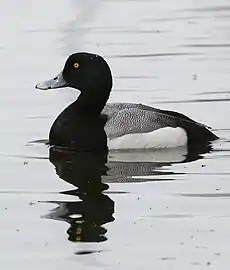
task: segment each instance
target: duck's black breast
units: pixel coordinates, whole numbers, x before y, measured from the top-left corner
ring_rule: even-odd
[[[49,143],[56,146],[69,148],[69,149],[89,151],[107,149],[107,138],[104,129],[105,124],[107,119],[105,115],[96,114],[92,113],[94,112],[77,110],[76,104],[72,103],[57,117],[52,126],[50,130],[49,139]]]

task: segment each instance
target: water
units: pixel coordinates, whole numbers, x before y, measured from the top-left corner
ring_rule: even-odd
[[[0,198],[1,202],[0,265],[2,269],[65,269],[71,267],[85,269],[103,268],[110,269],[170,269],[204,269],[209,266],[213,269],[228,269],[229,247],[229,207],[230,187],[229,182],[230,128],[229,93],[230,13],[229,1],[164,1],[79,1],[46,1],[32,2],[23,0],[18,4],[11,0],[1,2],[0,51],[1,93],[0,104],[1,142],[0,155],[1,173]],[[69,163],[65,163],[66,159],[51,163],[49,149],[41,143],[27,144],[31,141],[46,139],[51,125],[58,114],[79,95],[76,91],[64,89],[58,91],[42,92],[34,89],[35,83],[56,75],[62,68],[66,57],[74,51],[90,51],[103,55],[111,66],[114,77],[114,87],[109,101],[140,102],[162,108],[176,110],[210,126],[221,139],[213,144],[213,149],[204,149],[191,153],[184,149],[151,153],[109,153],[109,177],[99,173],[94,166],[94,157],[68,157]],[[75,189],[80,185],[72,179],[84,179],[87,169],[95,178],[92,186],[98,190],[97,197],[85,197]],[[93,188],[83,184],[82,188]]]

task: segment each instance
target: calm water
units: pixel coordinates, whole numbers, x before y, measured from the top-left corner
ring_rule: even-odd
[[[45,269],[60,270],[69,268],[88,269],[172,269],[205,269],[210,266],[214,269],[228,269],[230,248],[230,213],[229,209],[230,187],[229,181],[230,171],[230,107],[230,2],[226,0],[214,1],[155,1],[101,0],[35,1],[21,0],[18,6],[13,0],[1,1],[0,16],[0,58],[1,86],[0,109],[1,138],[0,145],[0,165],[1,181],[0,188],[1,212],[0,235],[0,269]],[[77,51],[88,51],[102,54],[110,64],[114,77],[114,87],[109,101],[141,102],[162,108],[176,110],[212,127],[221,140],[214,142],[213,149],[197,149],[193,152],[181,149],[143,153],[110,153],[107,169],[104,165],[103,157],[80,155],[59,156],[40,143],[29,144],[30,141],[46,139],[51,125],[59,113],[78,96],[78,92],[70,89],[46,92],[34,90],[35,83],[55,75],[61,70],[67,55]],[[89,193],[92,188],[98,192],[84,197],[85,188]],[[91,176],[91,186],[83,180]]]

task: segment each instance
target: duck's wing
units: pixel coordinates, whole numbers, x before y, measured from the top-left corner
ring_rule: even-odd
[[[183,114],[173,111],[168,110],[164,110],[156,108],[146,105],[139,103],[107,103],[105,107],[104,108],[103,113],[109,116],[109,117],[115,113],[117,113],[125,109],[134,109],[148,111],[157,113],[162,115],[166,115],[170,116],[175,119],[180,120],[185,120],[196,124],[210,129],[210,127],[199,122],[195,121],[188,117]]]
[[[164,117],[155,112],[150,111],[146,110],[142,110],[138,108],[132,108],[128,109],[123,109],[108,115],[108,119],[105,126],[105,130],[107,135],[110,139],[128,134],[137,133],[147,133],[158,129],[164,127],[169,126],[168,121],[164,121]],[[170,126],[173,125],[173,121],[171,121]]]
[[[105,126],[105,130],[107,135],[110,139],[114,138],[128,134],[139,133],[146,133],[154,131],[161,128],[168,127],[180,127],[184,128],[192,141],[200,141],[213,140],[218,138],[202,124],[195,121],[182,114],[176,112],[170,111],[166,111],[149,107],[146,110],[146,106],[141,104],[136,104],[139,106],[128,108],[122,109],[118,111],[115,111],[109,115],[107,122]]]
[[[167,110],[163,110],[156,108],[148,107],[151,108],[153,112],[154,111],[160,114],[169,115],[177,120],[181,121],[185,120],[184,121],[193,123],[197,125],[199,125],[205,127],[209,129],[210,129],[212,128],[202,123],[195,121],[192,119],[181,113],[174,111]]]

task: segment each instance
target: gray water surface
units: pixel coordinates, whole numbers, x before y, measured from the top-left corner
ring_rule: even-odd
[[[228,269],[229,261],[230,213],[229,209],[230,187],[229,181],[230,171],[230,111],[229,107],[230,95],[230,5],[228,0],[212,1],[166,1],[102,0],[34,1],[22,0],[18,3],[12,0],[3,0],[0,5],[0,60],[1,87],[0,108],[0,171],[1,175],[0,194],[1,205],[0,242],[0,269],[39,269],[60,270],[69,268],[88,269],[207,269]],[[49,150],[43,143],[28,143],[47,138],[50,127],[57,116],[67,105],[77,98],[78,92],[70,89],[46,92],[35,90],[34,85],[41,80],[48,79],[60,72],[67,56],[76,51],[95,52],[105,57],[113,71],[114,85],[109,102],[141,102],[149,105],[181,112],[196,120],[211,126],[220,139],[213,144],[213,150],[206,149],[188,156],[187,149],[178,149],[170,151],[124,153],[110,152],[108,165],[109,175],[101,177],[104,184],[98,184],[97,188],[106,191],[97,199],[81,198],[74,193],[76,183],[71,182],[65,163],[60,163],[55,167],[49,160]]]

